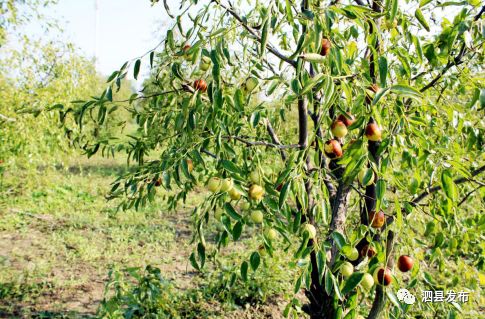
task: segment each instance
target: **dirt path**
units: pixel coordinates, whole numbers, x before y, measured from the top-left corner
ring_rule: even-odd
[[[149,263],[160,268],[164,277],[172,282],[177,289],[185,290],[196,287],[195,273],[187,261],[193,248],[191,244],[190,213],[204,195],[196,193],[174,213],[167,212],[161,200],[141,211],[116,213],[114,204],[105,202],[103,195],[110,189],[109,183],[119,171],[119,166],[101,162],[101,170],[96,170],[96,165],[90,164],[89,169],[55,169],[43,168],[41,173],[20,171],[5,173],[0,191],[0,318],[94,318],[101,299],[110,267],[143,267]],[[210,318],[280,318],[280,314],[285,305],[285,300],[278,298],[268,298],[267,304],[227,311],[227,307],[207,299],[204,305],[219,314]]]

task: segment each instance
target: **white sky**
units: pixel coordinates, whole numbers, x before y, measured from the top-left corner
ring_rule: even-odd
[[[72,43],[81,50],[82,54],[88,57],[94,57],[97,50],[97,71],[107,76],[117,69],[126,61],[139,56],[156,46],[166,33],[166,24],[170,22],[162,5],[158,4],[152,7],[149,0],[98,0],[99,8],[98,42],[96,40],[96,19],[95,0],[59,0],[59,4],[50,9],[46,14],[58,20],[60,25],[64,30],[61,39]],[[39,27],[34,24],[28,26],[28,33],[39,34]],[[50,33],[41,36],[54,39],[60,35]],[[142,68],[141,78],[144,72]]]

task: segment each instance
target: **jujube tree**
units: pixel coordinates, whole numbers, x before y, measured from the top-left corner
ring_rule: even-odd
[[[208,196],[193,212],[196,243],[190,261],[195,269],[203,269],[206,259],[246,232],[260,233],[261,247],[249,253],[234,276],[247,281],[248,273],[262,267],[261,258],[269,258],[279,249],[290,253],[296,273],[294,292],[303,290],[309,302],[300,308],[312,318],[401,317],[429,310],[425,304],[411,306],[399,303],[394,294],[399,287],[422,289],[417,283],[435,290],[439,286],[429,273],[431,269],[444,267],[444,249],[457,249],[445,242],[444,233],[460,239],[462,227],[471,227],[480,221],[479,211],[483,204],[473,193],[482,194],[476,177],[485,170],[483,154],[483,120],[475,115],[483,112],[485,97],[483,86],[483,9],[478,1],[438,4],[432,1],[331,1],[303,0],[237,1],[237,5],[225,0],[199,1],[181,1],[178,9],[166,0],[163,5],[174,23],[159,47],[142,57],[128,62],[110,76],[108,89],[99,97],[60,111],[63,119],[70,113],[78,126],[70,126],[71,137],[88,154],[126,152],[136,169],[114,181],[110,196],[121,199],[120,208],[126,209],[149,204],[161,191],[169,191],[168,206],[175,209],[197,187],[207,185]],[[88,121],[102,128],[120,103],[112,95],[129,71],[137,78],[142,62],[150,65],[152,75],[142,91],[132,96],[128,107],[139,129],[125,139],[97,138],[81,128]],[[464,256],[482,266],[479,247],[463,250]],[[222,225],[212,241],[205,240],[208,225],[215,222]],[[284,314],[298,316],[299,299],[292,299]],[[453,316],[453,309],[433,305],[435,312]],[[459,260],[448,260],[448,267],[465,267]],[[459,217],[463,203],[468,206],[468,217]],[[402,252],[398,268],[411,274],[401,275],[394,264]]]

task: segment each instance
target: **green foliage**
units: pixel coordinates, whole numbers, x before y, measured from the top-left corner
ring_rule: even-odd
[[[367,314],[373,299],[381,295],[393,301],[393,290],[406,285],[417,295],[425,288],[439,288],[437,277],[445,282],[444,287],[456,290],[479,286],[477,280],[464,275],[454,280],[441,276],[445,266],[463,273],[476,273],[483,261],[479,256],[484,247],[466,247],[466,261],[445,259],[443,251],[446,233],[459,238],[484,221],[480,216],[484,208],[482,185],[472,179],[482,173],[484,140],[483,105],[483,34],[477,2],[443,3],[409,1],[405,6],[395,1],[373,1],[374,7],[337,2],[327,6],[318,1],[302,1],[301,6],[292,1],[251,2],[248,6],[237,8],[219,1],[198,5],[193,1],[182,1],[182,10],[161,46],[143,57],[126,63],[109,77],[108,89],[99,97],[71,106],[59,106],[61,117],[73,120],[64,124],[87,154],[125,152],[136,169],[114,180],[110,198],[120,198],[120,209],[139,209],[153,201],[158,187],[176,193],[167,197],[170,208],[174,209],[212,176],[231,179],[241,198],[233,200],[228,192],[215,190],[193,211],[194,251],[189,260],[193,267],[202,272],[212,256],[249,235],[257,234],[262,247],[271,256],[283,251],[292,253],[293,259],[287,266],[296,269],[295,292],[320,293],[322,297],[310,299],[334,315],[351,311],[346,302],[346,294],[359,292],[357,274],[349,284],[338,274],[338,263],[348,258],[341,247],[354,247],[364,241],[375,244],[378,251],[374,259],[362,258],[358,260],[361,272],[371,272],[379,265],[387,264],[393,252],[412,251],[417,264],[410,276],[394,273],[396,280],[389,287],[364,295],[362,313]],[[138,129],[121,141],[117,135],[99,137],[83,129],[88,125],[103,125],[111,120],[116,108],[111,95],[128,73],[138,74],[141,63],[149,62],[153,73],[142,93],[131,96],[130,114]],[[329,128],[336,117],[348,111],[357,118],[343,139],[343,157],[331,160],[323,159],[325,142],[333,138]],[[384,308],[386,317],[424,316],[432,313],[444,316],[457,309],[454,304],[418,304],[410,308],[395,302]],[[251,271],[262,271],[258,255],[251,252],[231,268],[234,276],[248,282]],[[382,229],[367,226],[367,216],[376,205],[385,212],[389,225]],[[375,122],[382,128],[384,138],[376,144],[365,139],[366,124]],[[354,179],[365,166],[371,168],[377,179],[365,189]],[[444,16],[438,23],[433,12],[449,5],[454,7],[454,17]],[[478,300],[461,305],[459,310],[470,316],[477,314]],[[267,228],[275,228],[282,240],[274,243],[263,234]],[[328,55],[320,55],[322,38],[330,39],[332,47]],[[388,249],[384,239],[395,235],[397,242],[395,250]],[[191,84],[200,79],[208,81],[207,91]],[[298,316],[292,300],[286,314]],[[254,211],[264,214],[262,224],[255,217]],[[426,235],[422,225],[435,224]],[[477,235],[469,235],[462,240],[471,243]],[[188,171],[189,158],[195,169]]]
[[[0,133],[0,158],[5,161],[12,160],[24,165],[30,162],[42,163],[45,156],[61,159],[63,153],[70,149],[64,135],[70,133],[57,125],[59,117],[52,113],[42,112],[45,108],[59,102],[66,103],[88,96],[93,92],[98,91],[104,81],[96,73],[93,62],[78,55],[70,45],[52,44],[46,45],[39,41],[25,39],[21,49],[9,51],[5,50],[5,55],[0,62],[0,125],[2,129]],[[129,88],[125,86],[118,96],[123,97],[129,97]],[[101,131],[97,134],[106,134],[101,128],[91,127],[91,129]]]
[[[109,277],[106,284],[104,296],[97,313],[98,318],[199,318],[212,317],[216,315],[222,315],[215,309],[207,308],[206,301],[215,301],[228,306],[244,307],[264,302],[269,295],[273,295],[281,290],[281,277],[275,282],[276,276],[282,275],[277,272],[270,273],[269,271],[251,276],[251,280],[241,283],[239,279],[234,276],[234,272],[228,269],[214,272],[209,277],[204,279],[199,289],[191,288],[185,291],[176,288],[173,283],[163,278],[160,269],[152,266],[147,266],[144,270],[137,268],[132,268],[121,270],[112,269],[109,273]]]
[[[106,298],[102,301],[98,314],[100,318],[124,318],[128,319],[135,318],[173,318],[177,317],[176,311],[173,306],[177,303],[172,285],[161,277],[160,269],[147,266],[145,270],[141,272],[137,269],[128,269],[127,272],[136,283],[131,284],[123,279],[123,273],[118,271],[110,271],[106,289],[110,291],[113,286],[112,297]]]

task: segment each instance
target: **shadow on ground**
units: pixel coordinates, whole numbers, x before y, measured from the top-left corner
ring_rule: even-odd
[[[62,164],[57,164],[53,167],[59,171],[66,171],[73,175],[91,174],[95,174],[103,176],[116,176],[124,174],[131,172],[135,170],[135,168],[128,168],[125,164],[121,164],[97,163],[92,165],[90,164],[85,164],[66,166]],[[38,170],[42,171],[48,168],[45,166],[39,166]]]
[[[16,305],[13,305],[11,311],[5,311],[0,308],[0,318],[7,318],[12,319],[17,318],[48,319],[54,319],[52,318],[61,319],[92,319],[97,318],[92,314],[77,312],[68,311],[64,312],[62,311],[58,312],[44,311],[39,311],[39,312],[27,310],[24,307]]]

